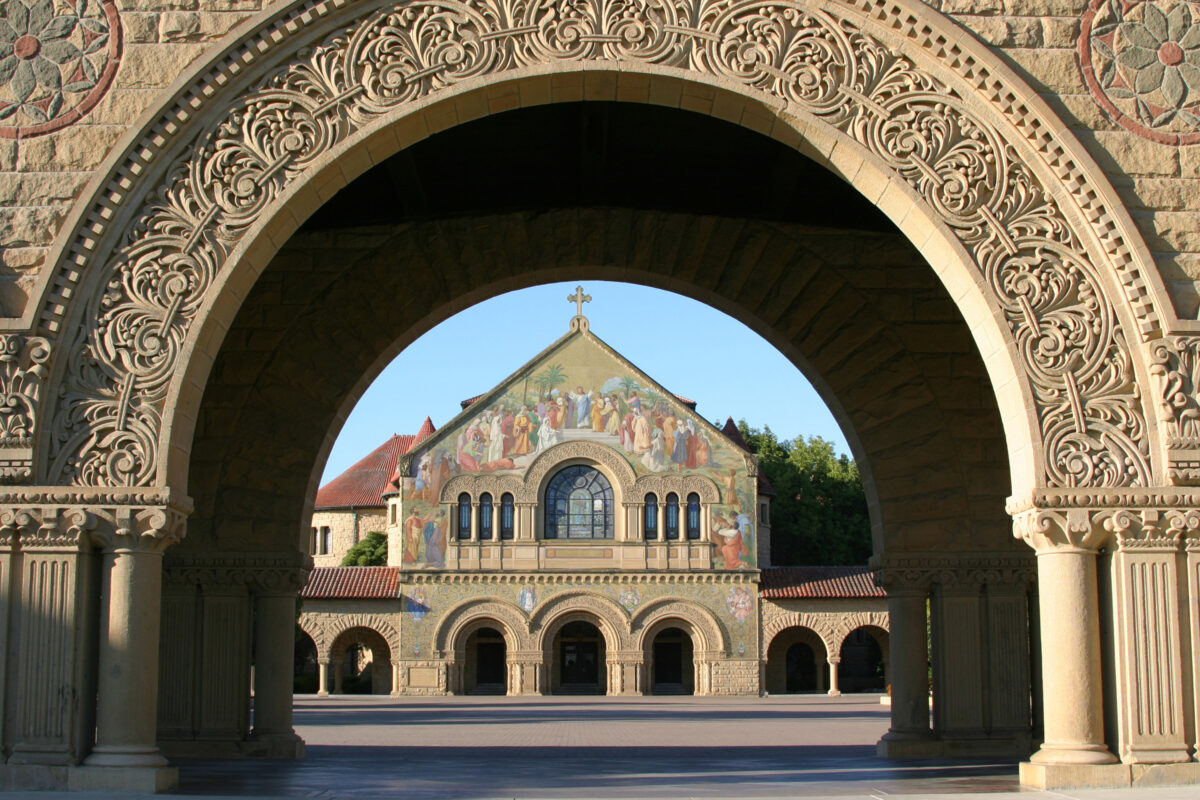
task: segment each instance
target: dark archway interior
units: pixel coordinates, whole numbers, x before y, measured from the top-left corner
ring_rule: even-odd
[[[994,395],[966,324],[931,269],[875,208],[829,172],[774,140],[699,114],[627,104],[580,102],[511,112],[445,131],[374,167],[339,193],[286,244],[251,289],[217,356],[197,419],[188,488],[197,505],[180,552],[294,549],[330,433],[367,376],[404,345],[457,310],[501,291],[553,280],[629,279],[686,293],[743,320],[803,367],[839,417],[867,479],[877,549],[1016,549],[1004,507],[1009,485],[1006,450]],[[733,375],[754,392],[766,376]]]
[[[609,102],[590,102],[547,105],[497,114],[446,130],[394,155],[352,182],[308,220],[302,231],[382,225],[459,216],[561,208],[606,206],[768,220],[878,232],[894,232],[891,222],[852,187],[792,148],[735,124],[700,114],[657,106]]]

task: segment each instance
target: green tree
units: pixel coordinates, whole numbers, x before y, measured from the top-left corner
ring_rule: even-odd
[[[771,558],[774,565],[819,565],[864,564],[872,553],[869,513],[860,473],[855,462],[844,455],[837,455],[831,442],[817,436],[780,441],[768,426],[757,430],[741,419],[738,429],[759,458],[760,467],[777,493],[771,504],[772,545]]]
[[[561,365],[556,364],[554,365],[549,365],[533,378],[541,393],[547,392],[566,382],[567,379],[565,371]]]
[[[387,537],[385,533],[377,531],[371,531],[345,554],[340,566],[387,566]]]

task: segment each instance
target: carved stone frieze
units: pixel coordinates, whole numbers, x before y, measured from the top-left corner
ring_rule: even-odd
[[[1107,547],[1148,550],[1176,550],[1185,546],[1185,542],[1200,536],[1200,506],[1194,497],[1160,496],[1155,499],[1163,502],[1148,502],[1123,506],[1109,505],[1070,507],[1059,505],[1052,507],[1023,503],[1018,506],[1010,503],[1009,511],[1013,516],[1015,537],[1023,540],[1038,552],[1071,551],[1096,551]]]
[[[28,506],[2,505],[0,509],[0,545],[25,549],[87,549],[92,546],[104,549],[158,549],[167,547],[183,538],[185,531],[186,511],[170,506]]]
[[[906,4],[875,0],[847,4],[780,0],[748,5],[727,0],[588,0],[531,4],[524,0],[418,1],[367,12],[266,73],[238,97],[201,88],[183,90],[178,116],[155,124],[154,130],[189,130],[164,174],[135,162],[120,167],[69,255],[41,318],[44,331],[62,330],[63,298],[84,272],[103,271],[102,291],[82,294],[65,350],[64,381],[49,434],[48,477],[53,482],[106,486],[149,483],[156,476],[167,395],[194,324],[234,249],[335,147],[348,143],[379,119],[461,83],[544,64],[618,62],[694,74],[774,102],[858,143],[916,196],[969,253],[1005,324],[1036,414],[1044,460],[1037,483],[1053,486],[1135,487],[1151,483],[1145,420],[1136,388],[1130,344],[1098,271],[1111,269],[1127,290],[1143,336],[1160,329],[1129,244],[1083,170],[1022,98],[1029,91],[990,71],[987,50],[938,33]],[[289,24],[279,23],[221,62],[251,72],[260,51],[279,53],[305,24],[331,11],[323,2],[297,5]],[[128,176],[153,173],[153,186],[136,181],[133,220],[111,236],[104,226],[112,204],[127,198]],[[187,121],[210,93],[223,105],[219,119],[198,131]],[[1095,244],[1090,253],[1060,197],[1082,209]],[[873,31],[876,24],[922,57],[903,55]],[[150,136],[130,159],[155,158],[163,143]],[[1055,165],[1056,185],[1045,185],[1038,163]],[[208,88],[225,82],[206,72]]]
[[[3,333],[0,337],[0,483],[7,484],[29,483],[33,478],[33,435],[38,416],[41,386],[48,373],[47,364],[51,354],[51,346],[48,340],[42,337]]]
[[[261,594],[293,594],[303,588],[312,566],[311,556],[297,552],[281,554],[208,555],[204,554],[168,555],[164,561],[164,581],[169,583],[214,586],[246,586]]]
[[[1030,556],[1020,553],[974,553],[957,556],[940,553],[893,553],[872,561],[875,581],[890,593],[914,592],[929,592],[936,586],[955,589],[976,588],[986,585],[1005,586],[1024,586],[1032,584],[1036,579],[1036,564]]]

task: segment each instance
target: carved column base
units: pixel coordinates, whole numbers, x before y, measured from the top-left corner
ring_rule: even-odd
[[[1114,764],[1094,765],[1040,764],[1024,761],[1020,766],[1020,782],[1023,787],[1047,790],[1094,788],[1113,788],[1190,785],[1200,783],[1200,763],[1160,764],[1147,765],[1129,764]]]
[[[286,733],[252,734],[248,743],[253,748],[252,757],[286,760],[293,760],[305,758],[306,746],[304,740],[298,735],[293,732]]]

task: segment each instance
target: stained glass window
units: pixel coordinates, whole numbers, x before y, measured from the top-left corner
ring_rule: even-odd
[[[657,497],[654,493],[650,493],[645,496],[644,511],[644,540],[656,540],[658,533],[658,502]]]
[[[666,540],[679,540],[679,507],[678,496],[673,492],[666,496],[665,518]]]
[[[690,540],[696,540],[700,538],[700,524],[701,520],[700,511],[700,500],[697,493],[690,493],[687,497],[686,528],[686,538]]]
[[[470,539],[471,525],[471,507],[470,496],[466,492],[459,495],[458,504],[458,537],[461,541]]]
[[[550,481],[545,493],[545,519],[544,534],[546,539],[612,539],[614,530],[613,515],[614,501],[612,488],[607,478],[595,468],[584,465],[571,465],[558,472]]]
[[[480,503],[478,519],[479,529],[479,539],[482,541],[493,539],[493,528],[492,521],[493,507],[492,496],[488,493],[483,493],[480,497]]]
[[[510,540],[514,538],[514,496],[510,493],[504,493],[501,498],[500,525],[500,538],[503,540]]]

